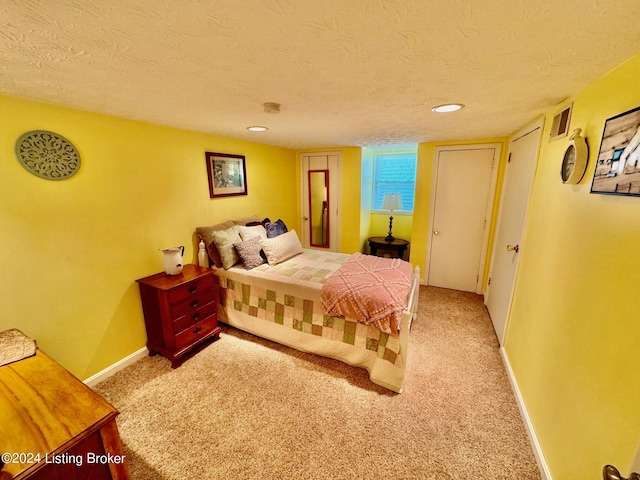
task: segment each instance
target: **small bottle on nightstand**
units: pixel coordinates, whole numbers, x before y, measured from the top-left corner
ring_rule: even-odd
[[[198,261],[198,265],[202,267],[208,267],[207,254],[205,247],[205,244],[203,240],[200,240],[199,244]]]

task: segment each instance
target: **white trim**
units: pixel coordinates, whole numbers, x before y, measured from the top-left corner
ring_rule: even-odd
[[[144,346],[143,348],[127,356],[108,367],[86,379],[84,382],[87,386],[92,387],[105,380],[119,371],[143,358],[143,357],[148,355],[148,349]]]
[[[517,403],[524,422],[531,445],[543,480],[552,480],[551,474],[546,463],[542,449],[538,441],[533,424],[528,414],[525,403],[520,391],[513,371],[504,347],[500,347],[500,351],[509,379],[516,398]]]
[[[478,273],[478,279],[476,285],[476,294],[484,294],[483,286],[485,273],[488,270],[487,265],[487,257],[492,220],[494,216],[494,205],[496,194],[498,174],[502,155],[502,144],[487,144],[495,148],[489,188],[489,193],[485,210],[485,226],[483,234],[482,247]]]

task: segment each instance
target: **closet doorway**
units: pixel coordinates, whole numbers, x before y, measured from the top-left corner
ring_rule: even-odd
[[[340,152],[301,154],[302,214],[302,230],[301,235],[304,248],[320,249],[339,252],[340,213],[340,200],[339,196],[341,179],[340,170],[342,158]]]
[[[516,281],[518,264],[523,245],[522,240],[527,210],[536,167],[543,126],[543,119],[516,133],[511,139],[509,149],[509,160],[506,167],[502,190],[499,214],[492,255],[489,279],[485,300],[499,343],[503,345]]]
[[[501,150],[501,144],[485,144],[479,145],[442,147],[436,149],[434,161],[429,238],[429,252],[426,268],[428,285],[470,292],[482,293],[482,285],[488,242],[488,236]]]

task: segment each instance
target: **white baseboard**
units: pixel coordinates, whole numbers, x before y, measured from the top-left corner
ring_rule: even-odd
[[[552,477],[547,465],[540,445],[537,438],[533,425],[529,416],[522,396],[520,391],[504,347],[500,347],[500,352],[508,374],[517,402],[519,409],[524,421],[528,436],[534,452],[543,480],[552,480]]]
[[[84,382],[87,386],[92,387],[105,380],[117,372],[134,363],[148,354],[148,349],[145,347],[131,354],[108,367],[84,380]]]

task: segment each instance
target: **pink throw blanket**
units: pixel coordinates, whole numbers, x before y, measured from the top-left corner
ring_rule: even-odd
[[[326,312],[331,315],[348,317],[368,325],[373,324],[383,332],[394,335],[398,333],[406,298],[410,289],[412,268],[411,264],[400,259],[384,258],[356,253],[346,260],[325,282],[322,287],[322,304]]]

